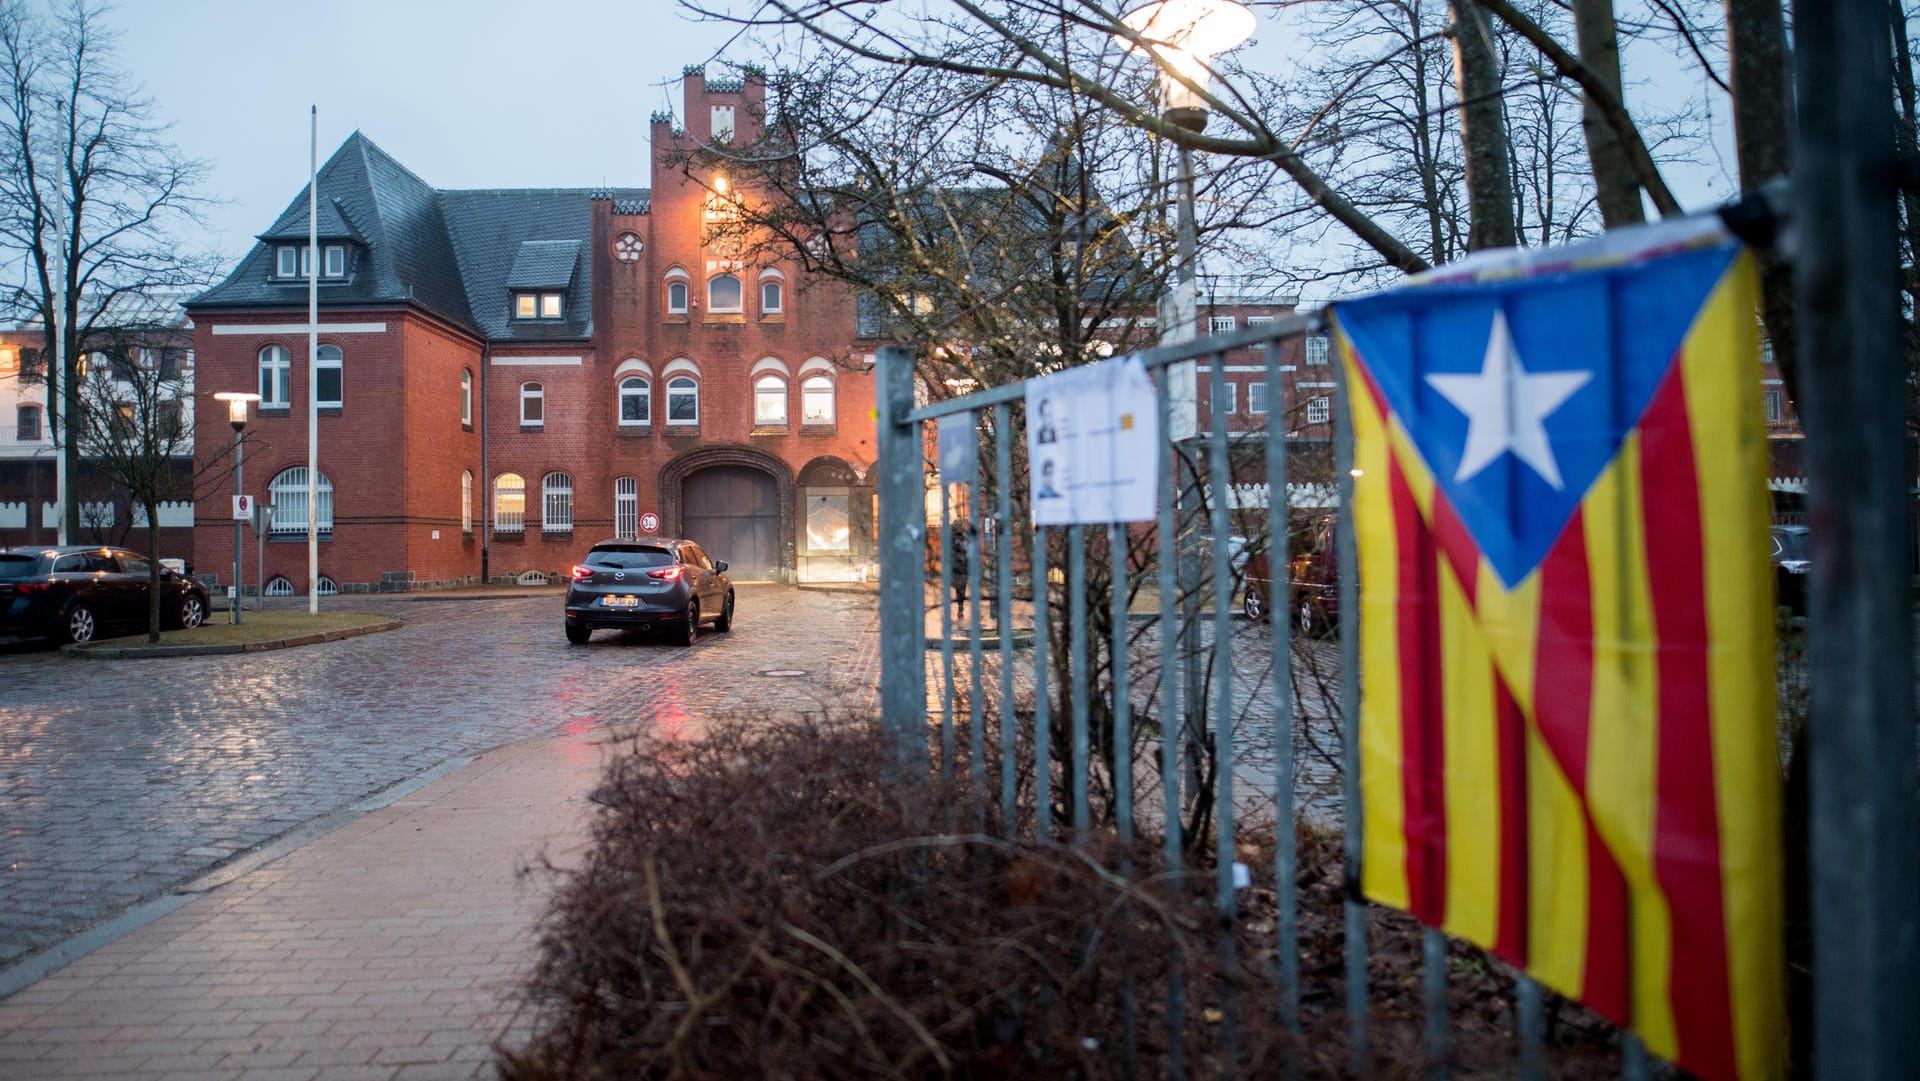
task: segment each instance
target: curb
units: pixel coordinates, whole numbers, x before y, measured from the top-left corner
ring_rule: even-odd
[[[151,645],[116,647],[104,647],[70,644],[61,647],[61,653],[70,657],[91,660],[110,660],[234,654],[259,652],[317,644],[399,629],[405,624],[398,620],[388,620],[375,624],[257,642],[198,645]]]

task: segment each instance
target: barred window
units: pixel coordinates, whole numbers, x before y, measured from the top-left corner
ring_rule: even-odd
[[[1323,335],[1309,335],[1304,338],[1305,346],[1305,361],[1306,365],[1323,366],[1329,364],[1329,339]]]
[[[639,520],[637,489],[637,479],[631,476],[621,476],[614,479],[616,536],[628,540],[637,539],[639,532],[638,524]]]
[[[560,472],[549,472],[543,479],[542,488],[543,502],[542,533],[572,532],[573,527],[573,482],[570,475]]]
[[[1324,424],[1329,422],[1331,418],[1331,407],[1330,396],[1318,396],[1309,400],[1306,409],[1306,422],[1310,424]]]
[[[305,466],[289,468],[275,476],[268,487],[273,513],[271,529],[272,534],[306,533],[308,529],[307,506],[308,472]],[[333,486],[326,474],[320,473],[317,480],[317,532],[330,535],[333,528]]]

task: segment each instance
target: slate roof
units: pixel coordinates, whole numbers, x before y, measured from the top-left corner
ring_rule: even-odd
[[[361,245],[345,282],[321,283],[319,300],[323,308],[413,304],[497,342],[581,339],[591,337],[591,261],[586,255],[591,234],[591,197],[644,202],[651,196],[646,189],[528,189],[436,190],[360,133],[356,132],[320,167],[318,216],[321,238],[350,239]],[[273,242],[301,242],[307,235],[308,198],[305,186],[225,281],[192,299],[188,309],[305,308],[307,282],[271,280]],[[565,319],[520,323],[508,319],[513,282],[532,288],[566,287]]]

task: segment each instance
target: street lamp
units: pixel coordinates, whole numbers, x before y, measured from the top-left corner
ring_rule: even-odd
[[[260,394],[249,392],[221,392],[214,395],[215,400],[227,402],[229,421],[235,433],[235,488],[236,502],[234,522],[234,561],[231,614],[231,622],[236,625],[242,622],[240,606],[242,546],[242,528],[238,511],[239,497],[243,497],[244,430],[248,422],[248,404],[260,400]]]

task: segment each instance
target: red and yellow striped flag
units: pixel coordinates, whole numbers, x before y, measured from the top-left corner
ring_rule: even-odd
[[[1720,232],[1694,227],[1645,229],[1636,248],[1611,235],[1600,252],[1568,252],[1559,265],[1417,285],[1336,306],[1335,331],[1347,373],[1355,450],[1353,518],[1360,557],[1362,890],[1497,954],[1639,1034],[1652,1051],[1707,1079],[1775,1079],[1785,1071],[1778,769],[1766,469],[1751,259]]]

